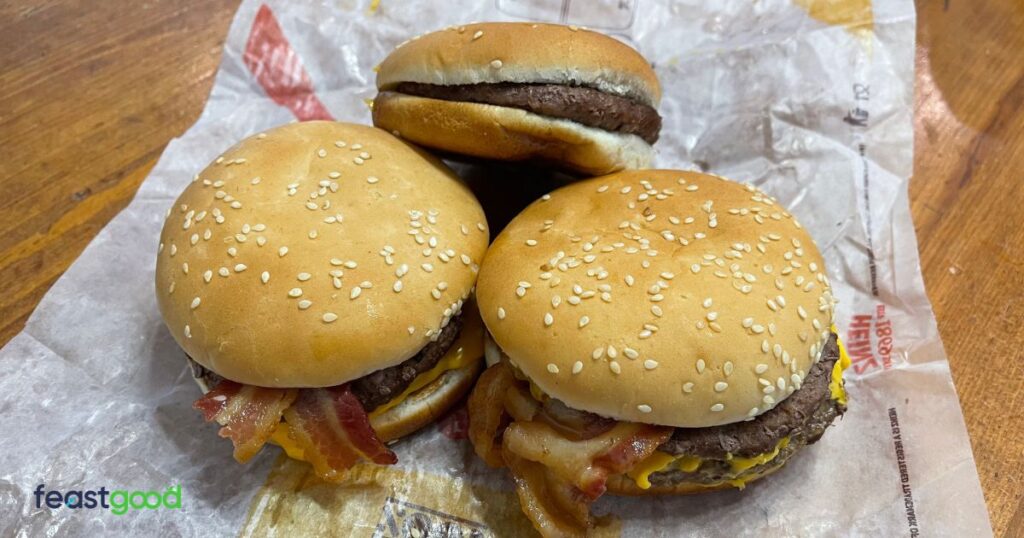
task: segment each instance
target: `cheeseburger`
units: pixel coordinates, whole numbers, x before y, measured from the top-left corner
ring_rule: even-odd
[[[470,297],[489,238],[484,215],[475,198],[442,163],[379,129],[328,121],[286,125],[243,140],[216,159],[189,183],[168,214],[161,235],[155,275],[158,303],[169,331],[188,357],[204,395],[193,405],[208,419],[221,424],[220,435],[231,439],[237,461],[249,461],[268,440],[282,446],[291,457],[308,461],[325,480],[342,480],[345,470],[361,460],[390,465],[398,459],[386,444],[431,422],[468,392],[483,363],[482,327]]]
[[[607,491],[619,494],[688,494],[732,487],[740,488],[779,469],[802,448],[815,442],[847,406],[841,371],[849,364],[832,326],[834,301],[821,256],[811,237],[776,200],[752,187],[700,173],[662,170],[620,172],[567,186],[533,203],[510,223],[492,245],[481,268],[477,291],[480,310],[491,339],[487,345],[488,367],[470,397],[470,436],[477,453],[491,465],[509,467],[524,511],[544,536],[579,535],[594,524],[587,505]]]
[[[483,23],[454,27],[425,35],[402,44],[381,63],[377,75],[378,94],[373,105],[373,124],[422,145],[454,153],[500,160],[540,160],[593,175],[648,165],[662,121],[656,110],[662,93],[652,67],[638,52],[612,37],[572,26],[523,23]]]

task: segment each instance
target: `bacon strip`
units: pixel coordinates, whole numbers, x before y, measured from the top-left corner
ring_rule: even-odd
[[[605,492],[608,476],[625,472],[654,452],[658,446],[668,440],[673,429],[635,423],[621,422],[604,434],[585,441],[573,441],[565,438],[549,425],[539,422],[514,422],[504,431],[503,441],[506,449],[517,456],[543,464],[556,475],[574,485],[590,500],[595,500]]]
[[[372,428],[364,409],[347,384],[328,388],[302,390],[294,404],[283,413],[289,427],[290,435],[304,450],[304,458],[312,464],[318,476],[329,481],[338,481],[344,479],[345,471],[364,459],[380,464],[393,464],[397,462],[397,456],[381,442]]]
[[[501,467],[505,464],[501,454],[500,434],[509,420],[503,404],[504,398],[509,389],[515,386],[516,381],[511,370],[503,361],[486,369],[478,380],[468,400],[469,424],[469,438],[477,455],[491,467]]]
[[[223,426],[219,431],[220,436],[231,439],[234,446],[234,458],[241,463],[246,462],[259,452],[281,421],[282,413],[297,399],[298,391],[294,389],[273,389],[240,384],[230,381],[224,380],[202,397],[194,402],[193,407],[202,412],[206,421],[215,420]]]
[[[513,479],[523,512],[528,516],[536,530],[545,538],[567,538],[584,537],[592,522],[589,511],[589,502],[585,500],[576,488],[551,473],[541,464],[524,459],[506,450],[504,455]]]

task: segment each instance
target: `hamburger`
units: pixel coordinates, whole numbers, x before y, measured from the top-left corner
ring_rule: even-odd
[[[648,165],[661,128],[661,119],[656,109],[661,97],[660,85],[649,63],[635,50],[614,38],[573,26],[534,23],[483,23],[454,27],[417,37],[399,46],[379,66],[376,83],[379,92],[373,103],[373,122],[377,126],[424,146],[454,153],[499,160],[537,160],[593,175]]]
[[[581,535],[595,523],[588,504],[606,492],[629,495],[698,493],[725,488],[739,488],[774,472],[821,435],[847,408],[842,372],[849,364],[832,325],[835,304],[822,258],[811,237],[784,207],[758,189],[706,174],[668,170],[626,171],[573,184],[539,199],[514,218],[493,243],[481,268],[476,294],[488,336],[488,364],[469,399],[469,433],[476,452],[489,464],[510,469],[524,511],[544,536]]]
[[[235,460],[246,462],[268,441],[281,445],[290,456],[310,462],[321,479],[340,481],[356,462],[395,463],[397,457],[387,444],[432,422],[468,392],[483,363],[482,325],[470,297],[489,238],[485,217],[475,198],[441,162],[378,128],[331,122],[308,122],[282,126],[240,141],[193,178],[168,213],[161,234],[155,273],[156,297],[167,328],[189,359],[197,382],[205,393],[194,405],[206,418],[221,424],[220,435],[233,441]]]

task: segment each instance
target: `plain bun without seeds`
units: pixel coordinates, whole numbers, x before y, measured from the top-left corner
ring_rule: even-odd
[[[738,422],[767,412],[799,387],[829,339],[834,304],[821,256],[810,235],[774,199],[752,187],[700,173],[665,170],[628,171],[572,184],[536,201],[512,221],[493,243],[481,269],[477,292],[482,318],[497,345],[540,390],[574,408],[619,420],[697,429]]]
[[[445,151],[485,158],[540,161],[591,174],[647,166],[653,154],[651,144],[632,132],[597,128],[575,121],[511,106],[407,94],[399,87],[411,83],[473,90],[474,86],[495,85],[552,85],[552,89],[587,87],[647,109],[654,117],[662,94],[656,75],[646,60],[628,45],[602,34],[571,26],[523,23],[484,23],[459,26],[423,35],[400,45],[380,64],[377,76],[378,95],[373,106],[373,124],[419,144]],[[580,99],[567,94],[564,99]]]
[[[199,364],[232,381],[266,387],[326,387],[341,384],[404,361],[429,344],[469,297],[488,242],[486,219],[476,199],[440,161],[377,128],[331,122],[308,122],[283,126],[240,141],[194,178],[173,206],[162,231],[155,275],[159,306],[172,335],[188,355]]]

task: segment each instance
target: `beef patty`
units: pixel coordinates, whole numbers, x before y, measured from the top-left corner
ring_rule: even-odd
[[[439,85],[405,82],[398,85],[395,91],[409,95],[441,100],[479,103],[516,108],[544,116],[570,120],[592,127],[612,132],[637,135],[650,144],[657,142],[661,126],[661,118],[654,108],[624,97],[612,95],[589,87],[551,84],[505,83],[487,83],[463,85]]]
[[[834,365],[839,357],[837,338],[833,333],[824,347],[819,361],[813,365],[800,388],[772,409],[760,415],[753,420],[705,428],[676,428],[670,440],[660,446],[659,450],[675,455],[689,455],[709,459],[726,460],[729,454],[742,457],[748,457],[773,451],[783,437],[790,436],[790,446],[813,443],[818,440],[833,420],[845,411],[845,407],[832,399],[829,386]]]
[[[428,344],[414,356],[395,366],[376,371],[350,382],[351,391],[359,399],[367,413],[375,409],[403,392],[417,376],[432,369],[450,348],[460,333],[463,323],[462,314],[452,318],[436,340]]]
[[[349,383],[353,394],[358,398],[367,414],[403,392],[417,376],[433,368],[440,360],[456,340],[462,328],[463,319],[461,314],[452,318],[435,341],[429,343],[414,356],[395,366],[373,372]],[[194,377],[204,379],[208,387],[212,388],[225,379],[189,358],[189,363]]]

